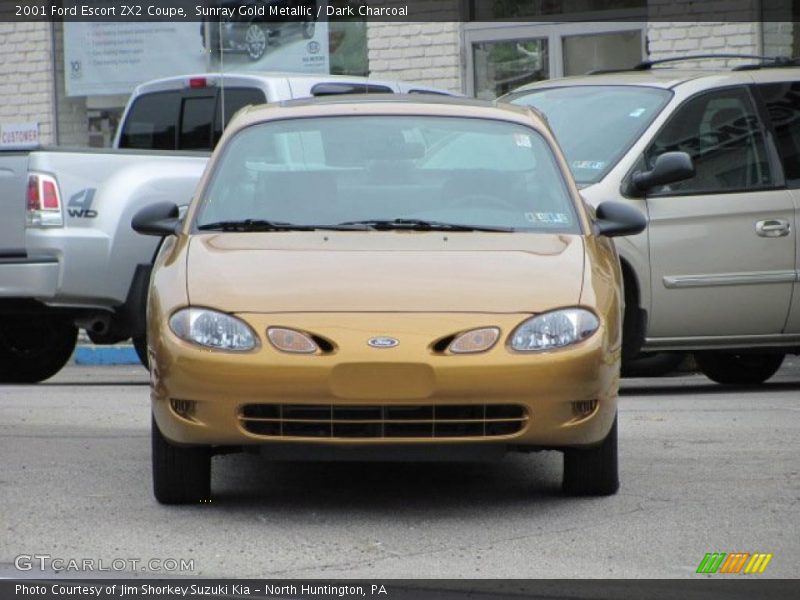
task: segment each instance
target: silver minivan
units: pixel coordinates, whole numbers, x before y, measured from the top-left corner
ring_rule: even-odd
[[[565,153],[586,201],[593,206],[610,199],[620,199],[644,212],[650,224],[644,233],[617,241],[626,287],[625,341],[622,355],[629,360],[648,351],[694,351],[699,368],[712,380],[725,384],[756,384],[767,380],[779,369],[787,353],[800,353],[800,249],[796,235],[800,210],[800,70],[788,59],[755,60],[736,68],[681,70],[669,67],[670,61],[647,62],[630,71],[608,72],[531,84],[502,97],[501,101],[534,107],[545,115]]]

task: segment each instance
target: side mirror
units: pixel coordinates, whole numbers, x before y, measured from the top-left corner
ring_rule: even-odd
[[[179,209],[176,204],[168,202],[161,202],[150,205],[139,210],[132,219],[131,224],[132,228],[139,234],[161,237],[177,234],[182,223],[179,216]]]
[[[621,202],[608,201],[600,204],[596,210],[596,230],[599,235],[610,237],[633,235],[640,233],[647,227],[647,221],[645,217],[639,210]]]
[[[657,157],[653,169],[648,171],[634,173],[631,180],[632,186],[636,192],[645,192],[655,187],[689,179],[695,175],[695,170],[691,157],[685,152],[665,152]]]

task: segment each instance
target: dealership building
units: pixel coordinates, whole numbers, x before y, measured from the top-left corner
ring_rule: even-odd
[[[329,72],[405,80],[490,99],[530,81],[580,74],[593,70],[631,67],[642,60],[694,54],[725,53],[777,56],[800,56],[800,15],[787,0],[732,0],[724,22],[714,19],[720,15],[703,11],[719,3],[692,0],[518,0],[491,1],[438,0],[430,3],[412,3],[408,22],[334,19],[298,34],[272,33],[264,55],[255,58],[235,49],[213,52],[206,40],[226,40],[220,24],[196,22],[135,23],[0,21],[0,118],[0,148],[24,140],[45,144],[108,146],[133,86],[156,77],[211,71],[266,71]],[[219,27],[219,37],[208,36],[212,27]],[[457,13],[461,20],[447,19]]]

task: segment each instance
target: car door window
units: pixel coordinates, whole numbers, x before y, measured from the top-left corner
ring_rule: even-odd
[[[775,140],[782,162],[786,178],[800,184],[800,83],[788,83],[773,83],[760,85],[759,89],[767,107],[768,113],[775,132]]]
[[[693,160],[696,172],[694,178],[653,189],[650,195],[675,195],[721,193],[769,188],[775,186],[774,173],[766,148],[764,132],[747,88],[740,87],[720,90],[695,96],[679,107],[645,153],[645,162],[648,169],[653,167],[655,160],[659,155],[669,151],[686,151]]]

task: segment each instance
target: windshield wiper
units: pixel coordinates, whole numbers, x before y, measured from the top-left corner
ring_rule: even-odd
[[[409,219],[400,218],[389,220],[373,220],[351,221],[340,223],[339,226],[345,226],[362,225],[377,230],[402,230],[425,231],[462,231],[466,232],[473,231],[496,232],[513,232],[515,228],[507,227],[457,224],[437,221],[431,221],[419,219]]]
[[[230,232],[286,231],[303,231],[326,230],[343,231],[368,229],[366,225],[352,224],[324,225],[303,225],[286,222],[254,219],[245,219],[243,220],[234,220],[213,222],[207,224],[199,225],[197,229],[203,231],[208,231],[212,230]]]

